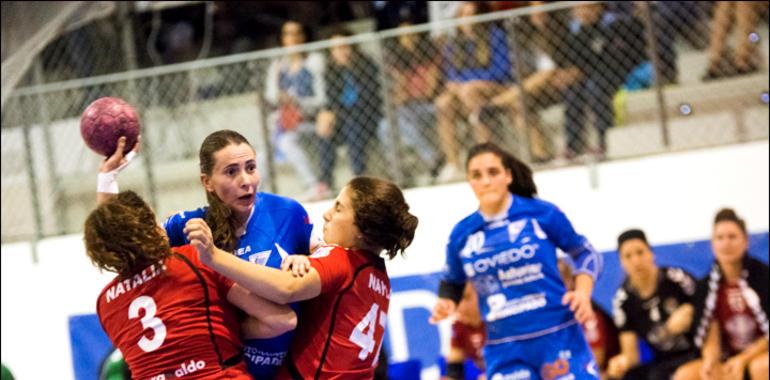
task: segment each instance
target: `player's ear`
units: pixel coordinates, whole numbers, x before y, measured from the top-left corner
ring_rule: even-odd
[[[211,185],[211,180],[209,176],[203,173],[200,174],[200,179],[201,183],[206,191],[207,192],[214,192],[214,189],[212,183]]]

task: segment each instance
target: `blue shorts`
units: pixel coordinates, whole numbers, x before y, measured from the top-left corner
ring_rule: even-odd
[[[276,337],[267,339],[249,339],[243,340],[243,351],[245,360],[250,374],[256,379],[272,379],[280,368],[287,354],[294,331],[290,331]]]
[[[484,352],[487,368],[487,379],[492,380],[533,380],[537,379],[550,380],[568,380],[599,379],[599,372],[591,350],[585,339],[580,325],[576,323],[558,331],[534,338],[486,346]]]

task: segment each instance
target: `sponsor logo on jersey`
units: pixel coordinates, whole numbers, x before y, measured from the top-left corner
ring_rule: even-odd
[[[525,244],[521,246],[505,250],[489,257],[483,257],[477,258],[471,263],[472,267],[468,268],[466,264],[465,270],[467,276],[471,276],[484,273],[491,269],[495,269],[501,266],[512,264],[524,259],[529,259],[534,257],[539,247],[538,243],[534,243],[530,244]]]
[[[197,360],[192,359],[188,362],[184,362],[180,364],[179,368],[174,371],[173,376],[175,378],[180,378],[191,374],[202,369],[206,367],[206,362],[202,360],[195,361]],[[166,374],[161,374],[151,377],[151,380],[163,380],[167,379]]]
[[[244,355],[248,361],[254,364],[259,365],[265,365],[280,366],[287,352],[268,352],[257,349],[253,347],[245,346],[244,349]]]
[[[498,269],[498,278],[504,288],[520,285],[539,280],[545,277],[542,271],[542,263],[535,263],[517,267],[513,267],[506,270]]]
[[[530,371],[526,369],[520,369],[510,373],[496,373],[491,376],[490,380],[528,380],[532,378]]]
[[[521,219],[516,221],[512,222],[508,225],[508,231],[509,241],[513,243],[517,240],[521,232],[526,226],[528,219]]]
[[[561,380],[574,379],[574,375],[570,374],[570,365],[568,359],[560,357],[555,361],[543,364],[540,371],[541,377],[545,380],[554,380],[559,379]]]
[[[484,231],[479,231],[467,237],[466,243],[463,249],[461,250],[460,255],[461,258],[471,258],[474,252],[478,252],[483,246],[485,241],[485,236]]]
[[[248,255],[248,260],[249,262],[261,265],[266,265],[272,251],[273,250],[266,250],[262,251],[251,254]]]
[[[506,300],[504,294],[497,294],[487,297],[487,303],[489,306],[489,312],[487,315],[486,320],[490,322],[526,312],[539,309],[545,307],[547,303],[545,293],[535,293],[511,300]]]
[[[498,281],[495,276],[489,275],[481,275],[473,278],[472,281],[476,290],[479,295],[484,296],[496,293],[500,291],[500,285]]]

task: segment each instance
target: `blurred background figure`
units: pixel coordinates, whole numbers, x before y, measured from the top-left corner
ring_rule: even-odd
[[[758,25],[760,12],[763,7],[767,9],[767,2],[741,1],[717,1],[714,9],[708,51],[709,66],[702,79],[710,80],[755,72],[759,70],[762,64],[762,60],[759,50],[759,36],[756,29]],[[728,38],[734,27],[737,34],[735,48],[728,47]]]
[[[411,33],[400,35],[392,40],[388,40],[387,68],[391,97],[395,109],[400,139],[404,147],[414,152],[419,158],[421,167],[427,168],[431,177],[435,177],[443,162],[443,156],[437,145],[437,135],[435,129],[435,108],[433,102],[440,84],[439,53],[425,33]],[[404,21],[399,26],[408,27],[414,24],[410,21]]]
[[[457,307],[455,320],[452,325],[452,334],[449,352],[446,359],[447,372],[443,380],[466,380],[466,365],[472,363],[481,373],[477,375],[479,380],[487,379],[484,374],[485,366],[483,355],[483,350],[486,340],[486,330],[478,306],[478,295],[470,282],[465,286],[463,297]]]
[[[315,138],[315,127],[316,115],[325,104],[324,68],[325,64],[323,55],[317,52],[308,53],[288,50],[285,56],[272,61],[267,73],[265,89],[265,100],[273,107],[274,111],[270,118],[274,129],[274,142],[281,155],[291,164],[307,190],[298,200],[303,201],[314,201],[333,196],[328,184],[319,180],[317,167],[311,163],[306,150],[312,146],[312,142]],[[308,33],[303,25],[295,21],[286,21],[281,28],[281,45],[288,49],[308,42]]]
[[[382,114],[382,98],[380,90],[379,68],[373,60],[359,50],[359,46],[346,40],[353,35],[350,31],[340,28],[331,33],[330,39],[334,44],[330,50],[330,58],[325,77],[327,105],[318,115],[316,132],[319,137],[318,142],[320,150],[321,173],[320,180],[330,187],[334,188],[333,173],[336,162],[336,146],[345,143],[354,176],[365,174],[370,151],[375,148],[373,142]]]
[[[435,100],[437,115],[437,127],[441,146],[447,161],[438,178],[439,182],[448,182],[463,178],[463,171],[460,159],[460,143],[465,139],[458,131],[457,121],[464,118],[471,127],[474,139],[477,143],[490,141],[490,130],[480,123],[479,116],[481,109],[491,97],[500,93],[513,81],[512,72],[512,64],[505,31],[495,23],[476,23],[464,22],[458,28],[457,33],[448,40],[443,49],[443,68],[446,78],[444,89]],[[464,2],[458,11],[457,18],[469,17],[486,13],[491,10],[486,2]]]

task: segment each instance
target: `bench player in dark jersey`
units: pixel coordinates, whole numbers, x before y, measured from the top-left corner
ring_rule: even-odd
[[[369,177],[356,177],[341,190],[332,207],[324,213],[324,241],[329,244],[318,249],[309,257],[310,271],[301,277],[295,277],[291,272],[248,264],[217,248],[212,243],[210,230],[203,220],[195,219],[188,222],[185,229],[188,238],[199,252],[202,261],[224,275],[263,297],[278,303],[286,303],[307,300],[302,306],[296,334],[287,359],[277,375],[279,379],[333,378],[338,379],[364,379],[373,377],[382,343],[391,290],[385,263],[380,255],[384,250],[391,259],[406,249],[412,241],[418,221],[408,210],[408,206],[399,188],[391,182]]]
[[[654,255],[643,231],[635,229],[623,232],[618,238],[618,249],[621,265],[628,276],[617,291],[613,300],[613,318],[618,329],[621,353],[609,359],[607,373],[612,378],[637,379],[668,379],[680,365],[694,358],[695,354],[694,345],[689,332],[693,318],[692,298],[695,290],[695,281],[690,275],[678,268],[659,268],[655,263]],[[639,340],[646,342],[652,349],[654,357],[651,363],[641,364],[638,346]]]
[[[255,337],[289,331],[296,326],[295,313],[288,306],[278,305],[251,294],[245,289],[211,270],[200,262],[194,248],[187,246],[171,249],[164,228],[158,224],[150,207],[135,193],[128,191],[116,195],[105,201],[88,216],[85,225],[85,246],[89,258],[97,267],[119,274],[103,290],[97,299],[97,314],[101,324],[114,346],[122,353],[134,379],[204,378],[250,379],[241,354],[239,321],[232,303],[258,319],[259,323],[247,323],[250,334]]]

